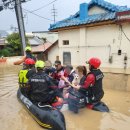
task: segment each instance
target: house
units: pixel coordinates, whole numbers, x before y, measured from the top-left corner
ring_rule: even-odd
[[[26,35],[32,48],[33,55],[34,53],[38,59],[41,60],[47,61],[48,60],[52,62],[53,64],[55,60],[58,59],[59,59],[59,54],[58,39],[58,34],[57,32],[41,31],[35,31],[37,32],[27,33],[26,34]]]
[[[101,68],[103,72],[106,72],[105,77],[104,84],[105,82],[105,87],[110,88],[115,88],[122,90],[126,90],[130,91],[130,85],[129,87],[130,81],[130,9],[126,6],[118,6],[103,0],[92,0],[88,3],[84,3],[80,4],[79,11],[73,15],[65,19],[54,24],[51,24],[49,30],[52,32],[58,32],[59,38],[59,58],[63,64],[71,64],[75,66],[80,65],[84,65],[87,60],[91,57],[98,57],[102,60]]]
[[[32,33],[34,36],[39,38],[40,39],[45,39],[49,42],[53,43],[58,40],[58,33],[56,32],[42,31],[34,31],[36,32],[32,32]]]
[[[64,65],[65,64],[71,64],[76,65],[81,64],[81,65],[85,63],[85,61],[94,56],[99,57],[102,61],[102,67],[119,68],[129,68],[130,66],[130,59],[129,61],[130,53],[130,20],[130,9],[126,6],[118,6],[107,2],[103,0],[91,0],[90,3],[82,3],[80,6],[80,10],[75,14],[63,20],[51,25],[50,26],[49,30],[53,32],[58,32],[59,36],[59,54],[60,58]]]
[[[0,38],[0,50],[4,48],[6,44],[6,40],[2,38]]]
[[[4,48],[6,44],[7,43],[6,38],[8,35],[8,33],[6,31],[2,30],[0,30],[0,50]]]
[[[33,35],[35,34],[31,33],[26,33],[26,38],[27,36],[28,40],[29,43],[32,47],[37,46],[43,43],[43,40]]]
[[[46,60],[48,60],[52,62],[53,64],[57,58],[58,59],[59,52],[58,43],[58,39],[57,41],[53,43],[47,42],[44,43],[35,47],[32,47],[32,53],[38,56],[36,57],[40,60],[48,61]]]

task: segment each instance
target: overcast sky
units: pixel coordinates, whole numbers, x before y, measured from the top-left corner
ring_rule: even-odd
[[[57,14],[56,21],[58,21],[68,17],[71,15],[75,14],[78,10],[79,12],[79,4],[85,2],[90,2],[90,0],[55,0],[55,1],[54,4],[56,9]],[[54,22],[52,21],[46,20],[42,18],[36,16],[32,14],[25,12],[25,10],[23,10],[24,17],[25,27],[26,32],[39,31],[44,31],[48,30],[49,26]],[[10,30],[10,26],[18,27],[17,26],[17,24],[14,10],[11,10],[7,9],[0,12],[0,30]],[[22,3],[23,9],[26,9],[30,11],[37,9],[45,5],[46,5],[54,0],[31,0],[27,2],[23,4]],[[52,13],[51,15],[53,4],[50,4],[50,5],[43,8],[37,11],[33,12],[41,16],[46,18],[51,19],[53,20]],[[129,8],[130,6],[130,0],[107,0],[107,1],[117,5],[127,5]]]

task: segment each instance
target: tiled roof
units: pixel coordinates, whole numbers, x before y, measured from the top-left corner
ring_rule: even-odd
[[[58,45],[58,40],[53,43],[47,42],[45,42],[45,43],[35,47],[32,47],[32,52],[35,53],[47,52],[53,48],[54,46]]]
[[[31,46],[39,45],[43,43],[44,42],[36,37],[32,37],[34,38],[28,38],[29,42]]]
[[[130,10],[130,8],[127,8],[127,6],[118,6],[110,3],[103,0],[91,0],[89,4],[88,5],[88,9],[89,9],[94,6],[97,6],[102,8],[108,11],[105,13],[90,15],[88,15],[86,19],[82,20],[80,20],[79,12],[78,12],[74,15],[73,15],[68,18],[58,22],[54,24],[51,24],[49,30],[54,30],[60,28],[72,26],[76,26],[81,25],[93,23],[105,21],[115,19],[116,17],[116,13],[119,12]]]
[[[40,52],[44,52],[53,44],[51,43],[47,42],[45,43],[35,47],[32,47],[32,51],[33,53]]]
[[[89,7],[94,6],[92,5],[97,5],[101,7],[106,8],[108,10],[115,12],[124,11],[128,10],[127,6],[121,6],[115,5],[106,1],[102,0],[93,0],[89,3]]]

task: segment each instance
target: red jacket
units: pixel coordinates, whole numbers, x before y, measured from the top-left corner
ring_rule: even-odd
[[[84,83],[82,86],[82,88],[83,88],[87,89],[90,85],[94,85],[95,83],[95,78],[94,74],[88,74]]]

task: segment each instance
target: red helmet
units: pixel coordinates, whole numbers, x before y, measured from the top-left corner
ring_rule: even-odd
[[[98,58],[93,58],[95,57],[91,58],[88,62],[89,64],[95,68],[98,68],[100,66],[101,62],[102,61]]]
[[[25,64],[28,65],[34,65],[35,63],[35,61],[33,59],[29,58],[28,57],[25,61]]]

